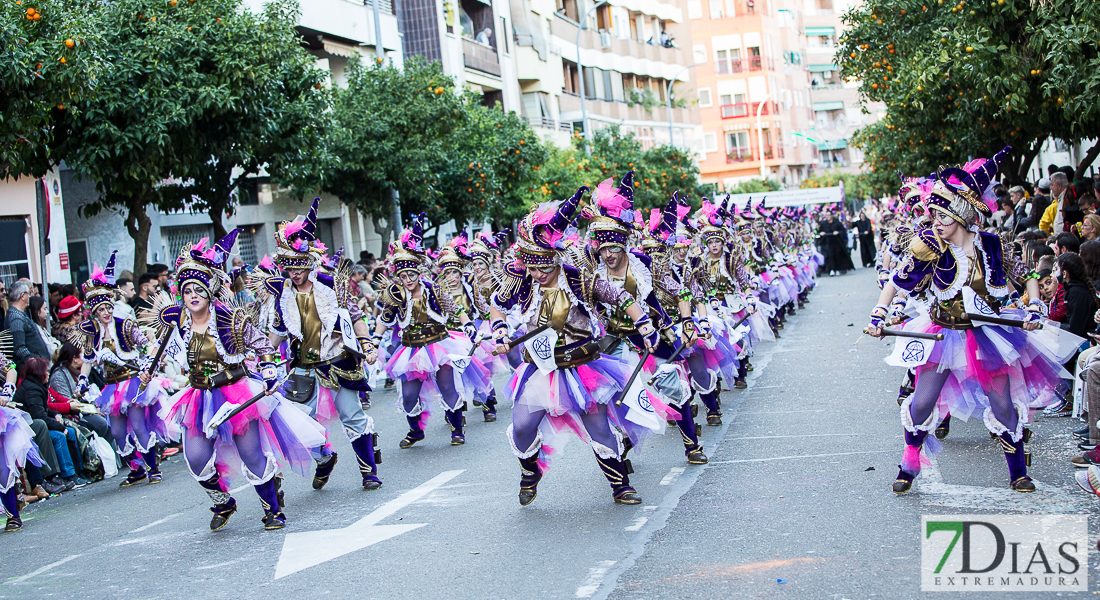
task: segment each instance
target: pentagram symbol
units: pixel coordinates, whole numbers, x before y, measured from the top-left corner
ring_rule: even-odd
[[[548,359],[553,355],[553,350],[549,343],[548,339],[545,337],[536,337],[532,342],[532,348],[537,357],[544,360]]]
[[[461,359],[451,361],[453,366],[459,369],[464,369],[469,363],[469,358],[463,358]]]
[[[996,314],[994,310],[989,305],[986,301],[979,296],[975,295],[974,300],[975,305],[979,312],[984,315],[992,315]]]
[[[644,410],[648,412],[652,412],[653,408],[651,403],[648,398],[648,392],[642,390],[638,395],[637,400],[640,407]]]
[[[924,345],[919,340],[912,340],[906,345],[902,356],[903,361],[915,363],[923,360],[925,351]]]

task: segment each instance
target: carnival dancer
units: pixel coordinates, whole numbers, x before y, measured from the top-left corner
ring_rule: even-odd
[[[393,353],[386,365],[386,370],[390,377],[400,382],[401,404],[411,430],[398,445],[405,450],[425,439],[425,425],[430,414],[432,401],[438,398],[444,409],[446,420],[451,430],[451,445],[465,445],[464,412],[475,397],[486,398],[492,384],[488,370],[478,362],[470,361],[471,340],[477,337],[476,326],[465,309],[454,302],[450,294],[440,289],[420,272],[427,260],[422,236],[424,215],[417,215],[404,232],[400,243],[391,244],[390,260],[396,281],[384,290],[379,301],[381,312],[374,331],[374,343],[379,344],[386,329],[399,325],[401,329],[401,345]],[[452,316],[457,319],[463,332],[448,331],[447,322]],[[367,361],[373,363],[375,356],[369,355]]]
[[[647,349],[657,346],[659,333],[643,307],[628,293],[602,278],[560,262],[573,220],[586,187],[582,187],[568,200],[539,204],[520,223],[516,249],[517,261],[504,267],[500,288],[493,297],[492,315],[498,355],[509,351],[511,340],[504,317],[514,307],[520,307],[526,327],[532,332],[545,325],[547,337],[535,337],[545,350],[532,357],[524,344],[525,363],[518,368],[509,385],[513,398],[512,422],[507,434],[521,466],[519,501],[525,507],[537,497],[537,486],[548,466],[548,457],[566,441],[560,434],[572,431],[592,447],[617,503],[638,504],[642,501],[630,483],[623,459],[625,435],[637,448],[647,433],[663,426],[663,421],[644,426],[627,418],[631,405],[616,403],[633,369],[627,363],[600,353],[598,339],[600,335],[596,304],[611,304],[628,315]],[[652,394],[646,394],[659,414],[666,420],[676,414]]]
[[[927,290],[934,298],[929,317],[917,317],[905,323],[904,331],[943,334],[945,339],[933,342],[911,362],[918,363],[915,392],[903,402],[901,416],[907,443],[893,491],[900,494],[909,490],[921,467],[921,449],[935,450],[926,440],[944,411],[965,420],[981,411],[986,427],[999,439],[1008,464],[1010,488],[1024,493],[1037,489],[1027,474],[1024,446],[1031,411],[1056,401],[1054,392],[1066,372],[1061,365],[1070,357],[1055,355],[1072,344],[1052,344],[1031,332],[1038,328],[1042,307],[1040,300],[1033,299],[1025,310],[1005,308],[1000,315],[1027,321],[1021,328],[974,323],[967,315],[986,307],[995,311],[1014,299],[1011,279],[1024,280],[1022,269],[1010,252],[1004,252],[1001,240],[994,234],[977,231],[979,216],[992,214],[985,199],[992,196],[992,181],[1008,148],[991,159],[978,159],[960,167],[947,168],[937,173],[927,199],[934,218],[932,229],[917,230],[911,243],[909,257],[883,289],[866,332],[880,337],[889,306],[899,289],[911,293]],[[1039,286],[1029,277],[1025,282],[1030,297],[1037,298]]]
[[[316,238],[317,212],[320,198],[315,198],[307,214],[279,225],[275,233],[276,249],[274,261],[289,276],[265,276],[250,283],[258,296],[273,304],[270,338],[272,346],[277,346],[284,340],[289,340],[292,370],[288,375],[285,391],[287,398],[305,405],[310,415],[328,429],[339,420],[356,456],[364,490],[378,489],[382,484],[378,474],[374,420],[364,412],[359,392],[369,392],[370,388],[360,361],[362,357],[376,350],[362,312],[349,290],[347,273],[333,268],[327,270],[320,265],[326,247]],[[312,488],[320,491],[327,483],[339,458],[329,442],[315,451],[316,468]]]
[[[89,390],[89,375],[94,365],[102,367],[107,385],[93,401],[100,412],[108,418],[117,451],[131,471],[118,487],[129,487],[147,479],[149,484],[161,483],[162,478],[156,452],[157,441],[167,441],[168,431],[159,413],[168,397],[160,378],[154,377],[144,386],[138,375],[150,367],[149,344],[137,321],[113,316],[115,302],[121,298],[115,279],[116,252],[112,254],[103,270],[96,265],[90,278],[83,286],[86,304],[93,317],[80,323],[70,332],[70,342],[81,349],[83,362],[78,379],[77,395],[82,398]]]
[[[477,347],[470,359],[470,364],[478,368],[484,367],[491,375],[510,374],[511,370],[506,357],[492,355],[495,346],[490,325],[489,300],[496,287],[489,265],[491,260],[485,238],[479,238],[469,244],[467,233],[463,231],[449,242],[436,262],[440,274],[436,281],[438,287],[449,292],[453,300],[472,319],[477,330]],[[490,385],[484,396],[475,395],[473,405],[482,407],[484,422],[495,422],[497,418],[497,403],[495,386]],[[447,327],[453,331],[462,331],[462,325],[458,316],[452,314]]]
[[[278,385],[275,351],[268,338],[257,328],[253,312],[233,305],[225,265],[240,229],[235,229],[208,249],[206,239],[183,248],[175,266],[182,302],[176,302],[166,294],[159,294],[152,308],[140,317],[145,325],[157,328],[164,343],[178,335],[182,357],[189,369],[189,385],[171,398],[166,417],[173,438],[183,440],[183,454],[190,473],[213,501],[210,530],[221,529],[237,509],[237,502],[228,492],[233,477],[240,474],[254,487],[264,511],[263,523],[265,530],[282,529],[286,522],[276,478],[281,462],[303,476],[307,476],[312,449],[325,444],[325,428],[286,402],[276,389]],[[254,398],[259,400],[224,422],[230,411]],[[248,366],[256,359],[258,374]]]
[[[17,372],[13,363],[4,355],[0,353],[0,375],[6,381],[0,389],[0,502],[7,516],[4,532],[15,532],[23,528],[19,512],[20,501],[16,486],[19,478],[19,469],[30,468],[29,464],[39,466],[45,465],[33,440],[34,434],[28,422],[22,417],[26,414],[7,406],[16,390]]]
[[[700,328],[709,336],[710,326],[703,307],[699,323],[693,317],[693,298],[703,296],[702,289],[694,279],[684,286],[666,269],[645,253],[630,251],[627,246],[635,229],[635,214],[640,215],[633,207],[633,170],[624,176],[618,188],[614,189],[610,178],[599,185],[594,193],[594,207],[582,210],[582,216],[590,220],[588,227],[590,246],[596,253],[598,262],[595,274],[630,294],[644,310],[661,334],[643,369],[647,374],[656,375],[657,390],[665,401],[680,414],[676,422],[685,445],[685,454],[690,464],[707,464],[707,459],[699,442],[690,408],[690,392],[680,382],[690,380],[700,393],[716,393],[718,360],[725,361],[730,372],[735,372],[737,364],[730,351],[705,356],[702,352],[693,352]],[[632,319],[617,304],[599,303],[600,318],[608,334],[600,341],[604,353],[636,366],[644,342]],[[686,360],[687,369],[678,369],[676,364],[657,370],[656,360],[668,361],[682,343],[690,347],[680,355]],[[678,205],[675,196],[663,212],[659,211],[659,226],[667,230],[665,212],[672,223],[676,222]],[[662,254],[653,245],[649,246],[656,255]],[[714,359],[713,364],[708,364],[707,358]]]

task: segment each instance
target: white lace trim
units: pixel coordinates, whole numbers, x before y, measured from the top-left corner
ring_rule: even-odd
[[[923,424],[914,424],[910,410],[912,402],[912,394],[903,401],[901,408],[901,422],[906,431],[913,433],[921,431],[929,432],[933,430],[940,421],[938,405],[934,406],[929,418]]]
[[[646,305],[650,294],[653,290],[653,280],[651,271],[647,268],[637,256],[630,252],[626,252],[628,263],[628,273],[633,274],[637,289],[634,297],[639,306]],[[596,271],[597,275],[602,277],[614,286],[619,287],[618,283],[613,283],[605,262],[601,261]],[[606,306],[613,308],[610,304],[602,303]]]
[[[514,425],[510,424],[507,429],[506,432],[510,445],[515,456],[520,459],[524,459],[529,458],[537,454],[541,449],[543,443],[541,431],[536,430],[536,436],[531,445],[527,450],[521,451],[516,445],[513,433],[513,429]]]
[[[448,321],[446,317],[434,311],[431,306],[431,295],[435,294],[434,287],[430,281],[422,277],[420,281],[422,288],[422,295],[424,298],[424,307],[426,314],[438,323],[444,324]],[[413,300],[408,294],[406,289],[404,305],[399,312],[400,316],[398,323],[402,329],[406,328],[411,324]]]
[[[235,355],[230,355],[222,343],[218,329],[215,311],[213,301],[209,306],[210,316],[207,325],[207,332],[214,341],[216,349],[222,361],[228,364],[239,364],[243,362],[247,356],[247,352]],[[190,312],[184,307],[180,324],[182,342],[185,348],[189,348],[193,334]]]
[[[273,478],[278,471],[279,467],[278,463],[271,451],[265,451],[264,454],[267,459],[264,473],[259,476],[253,473],[247,466],[242,464],[242,471],[246,479],[254,486],[265,483]]]
[[[1024,404],[1014,400],[1013,405],[1017,413],[1018,418],[1016,427],[1014,431],[1010,433],[1013,442],[1018,442],[1023,436],[1023,431],[1029,419],[1029,408]],[[991,408],[986,408],[983,414],[983,420],[988,430],[995,435],[1000,435],[1009,431],[1007,427],[998,420],[993,414]]]

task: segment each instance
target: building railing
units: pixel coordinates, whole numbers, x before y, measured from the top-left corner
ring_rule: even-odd
[[[737,148],[726,154],[726,160],[727,164],[733,164],[751,162],[760,160],[759,156],[752,152],[757,148]],[[777,158],[785,158],[785,154],[782,147],[765,146],[763,154],[765,160],[771,160]]]
[[[539,127],[566,131],[572,133],[573,131],[573,123],[569,122],[560,122],[548,117],[520,117],[522,118],[533,127]]]
[[[749,56],[749,71],[758,71],[762,70],[762,56]]]
[[[463,38],[462,41],[465,67],[477,70],[497,76],[501,76],[501,70],[497,53],[493,47],[479,43],[473,40]]]
[[[753,103],[740,103],[720,105],[721,118],[725,119],[751,117],[756,116],[756,112],[761,103],[757,102]],[[759,114],[763,115],[778,114],[778,106],[773,100],[765,103]]]

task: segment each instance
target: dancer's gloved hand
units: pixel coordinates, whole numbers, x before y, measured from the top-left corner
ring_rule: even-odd
[[[0,387],[0,406],[6,406],[13,396],[15,392],[16,388],[14,384],[10,383],[5,383],[1,389]]]
[[[875,337],[882,337],[881,330],[888,313],[888,306],[879,304],[870,312],[870,321],[868,326],[864,331],[866,333]]]
[[[471,342],[475,342],[477,335],[477,328],[473,321],[471,320],[463,324],[462,327],[464,334],[469,338]]]
[[[258,363],[260,374],[264,382],[265,392],[268,396],[274,393],[278,384],[278,378],[276,366],[274,362],[265,361]]]
[[[690,345],[694,343],[698,337],[698,327],[690,315],[682,318],[681,324],[682,338],[682,343],[685,345]]]
[[[78,376],[77,383],[78,386],[76,394],[78,398],[82,398],[89,389],[89,382],[87,376],[83,374]]]
[[[1025,322],[1022,328],[1027,331],[1035,330],[1041,328],[1041,319],[1044,317],[1045,307],[1041,301],[1033,300],[1027,304]]]
[[[701,337],[705,339],[711,337],[712,331],[710,323],[708,317],[703,317],[698,319],[698,327]]]
[[[643,338],[648,349],[652,350],[658,345],[659,339],[659,334],[648,315],[644,315],[642,318],[635,322],[635,327]]]

